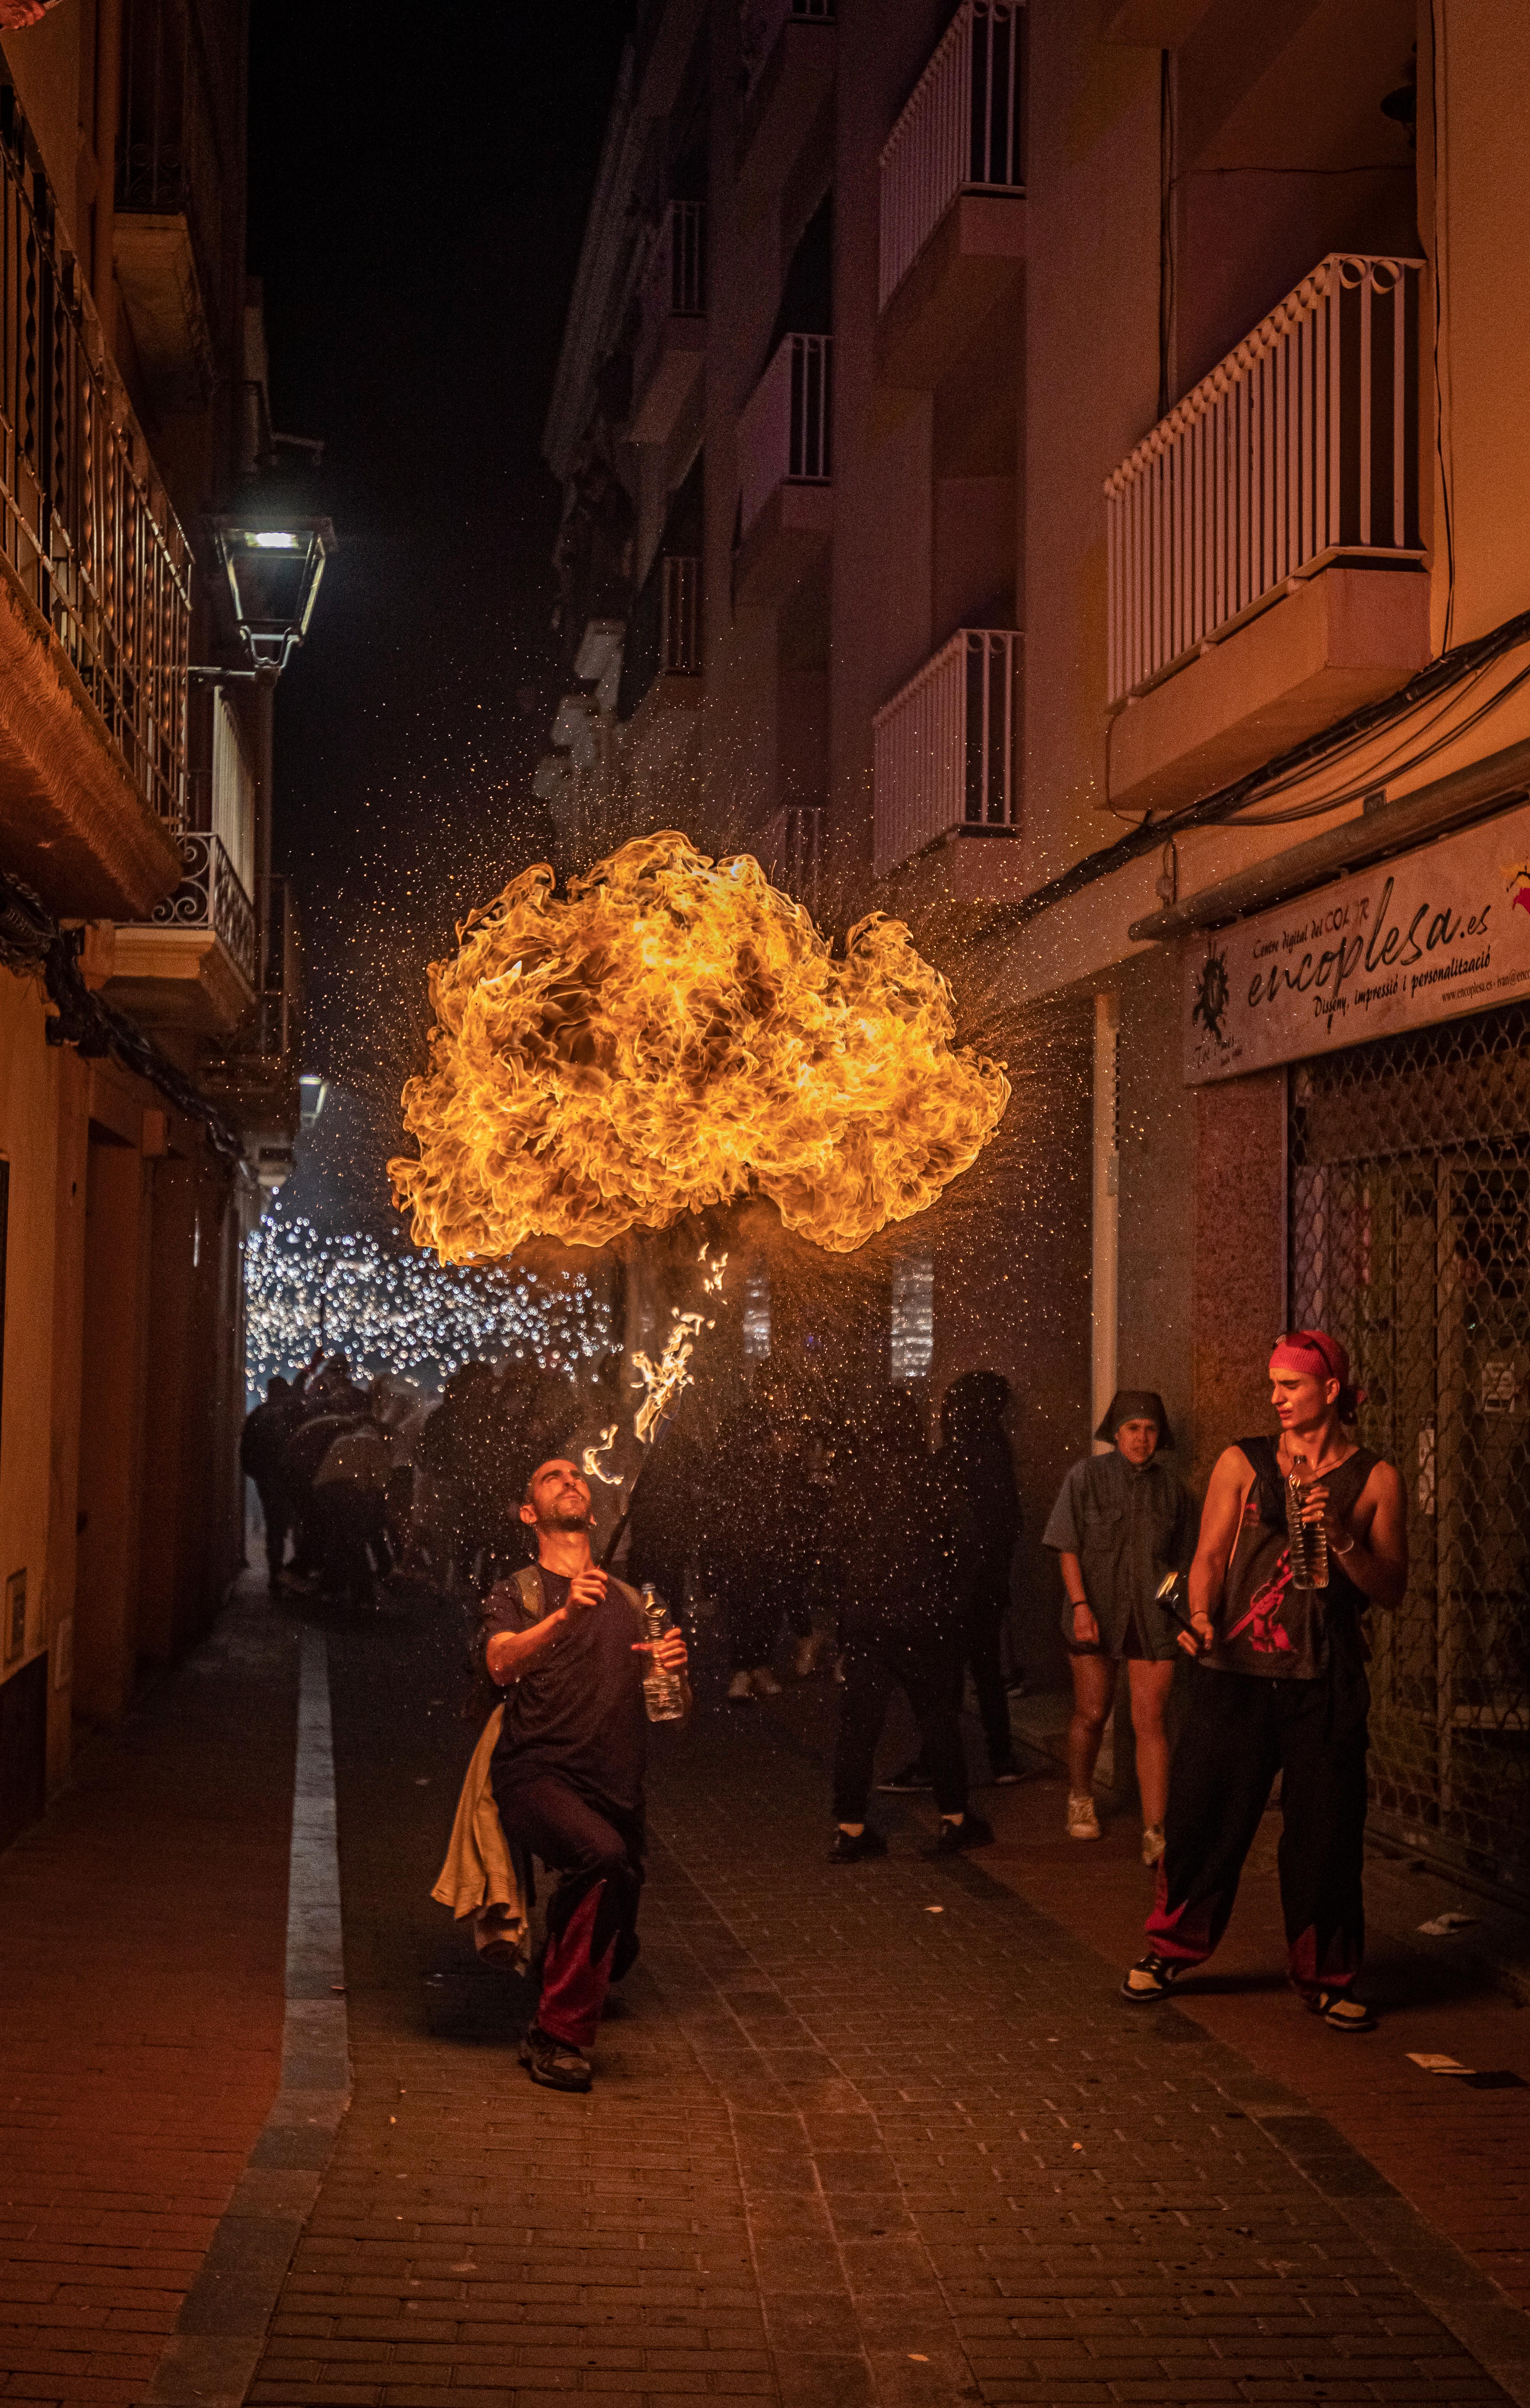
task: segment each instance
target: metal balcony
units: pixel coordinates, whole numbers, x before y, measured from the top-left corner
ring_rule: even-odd
[[[776,603],[799,581],[826,546],[832,527],[833,337],[820,335],[790,334],[785,337],[739,417],[737,432],[741,545],[736,572],[736,597],[745,602]]]
[[[874,873],[879,879],[944,838],[953,835],[1011,835],[1019,821],[1018,771],[1019,685],[1022,638],[1013,630],[959,630],[873,718]]]
[[[1424,263],[1415,259],[1330,254],[1143,439],[1108,481],[1108,693],[1113,702],[1150,685],[1283,589],[1289,579],[1346,556],[1406,567],[1422,557],[1418,492],[1419,318]]]
[[[630,435],[635,442],[667,442],[699,380],[706,340],[706,212],[700,203],[671,201],[655,230],[640,295],[640,330],[634,360]]]
[[[879,308],[884,310],[950,208],[962,194],[1008,197],[1023,195],[1023,0],[965,0],[931,58],[880,154]]]
[[[109,358],[78,264],[60,236],[53,197],[13,88],[0,83],[0,558],[21,599],[50,629],[97,724],[104,757],[98,767],[64,714],[54,741],[34,757],[21,719],[0,738],[0,813],[18,822],[18,842],[44,843],[60,856],[56,879],[45,881],[47,852],[37,867],[38,882],[74,886],[63,908],[108,915],[150,906],[172,880],[158,868],[161,853],[125,832],[129,853],[108,864],[109,844],[100,826],[122,773],[143,804],[173,833],[183,824],[191,554]],[[50,811],[62,825],[39,836]]]
[[[184,0],[124,0],[122,31],[122,57],[115,204],[114,252],[118,277],[141,365],[155,394],[171,407],[195,407],[211,390],[215,370],[210,325],[218,318],[223,278],[225,178],[222,161],[215,79],[197,11]],[[225,136],[234,111],[227,93],[222,112]]]

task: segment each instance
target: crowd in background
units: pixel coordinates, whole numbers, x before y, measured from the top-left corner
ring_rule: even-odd
[[[722,1617],[730,1701],[742,1705],[779,1693],[779,1670],[801,1677],[842,1666],[850,1637],[879,1623],[901,1631],[912,1617],[940,1659],[944,1685],[957,1687],[970,1665],[994,1773],[1011,1765],[1003,1636],[1021,1512],[1004,1413],[1008,1388],[996,1372],[966,1373],[943,1399],[939,1446],[930,1448],[923,1404],[908,1390],[893,1390],[854,1411],[768,1362],[757,1367],[731,1409],[711,1417],[694,1391],[686,1395],[627,1491],[592,1484],[605,1535],[630,1497],[622,1570],[634,1584],[651,1582],[679,1612],[690,1605]],[[375,1603],[379,1585],[408,1578],[473,1598],[528,1555],[519,1508],[531,1469],[552,1454],[581,1455],[623,1415],[619,1355],[601,1366],[585,1390],[523,1362],[466,1364],[435,1396],[386,1375],[361,1386],[342,1354],[273,1382],[246,1422],[241,1461],[260,1498],[272,1590],[304,1590],[360,1607]]]

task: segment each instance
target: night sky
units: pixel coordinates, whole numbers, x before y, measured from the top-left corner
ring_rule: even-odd
[[[249,266],[265,280],[275,425],[328,444],[312,507],[331,513],[343,548],[326,571],[308,644],[285,674],[278,697],[276,867],[295,877],[305,916],[309,1016],[304,1065],[342,1078],[365,1098],[374,1139],[357,1138],[362,1186],[379,1182],[390,1112],[425,1023],[423,963],[450,941],[452,921],[547,849],[551,829],[527,783],[559,690],[550,624],[559,493],[539,457],[541,430],[611,93],[631,14],[630,0],[567,0],[559,7],[467,0],[413,12],[254,0],[252,27]]]

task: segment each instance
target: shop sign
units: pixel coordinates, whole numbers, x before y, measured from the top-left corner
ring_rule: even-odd
[[[1183,949],[1185,1079],[1192,1085],[1232,1077],[1530,996],[1530,805],[1224,929],[1187,939]]]

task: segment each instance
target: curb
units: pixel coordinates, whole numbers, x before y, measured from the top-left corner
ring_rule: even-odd
[[[177,2320],[175,2331],[144,2400],[144,2408],[242,2408],[293,2252],[318,2195],[350,2095],[327,1650],[322,1631],[306,1627],[302,1632],[288,1912],[281,2085]]]

